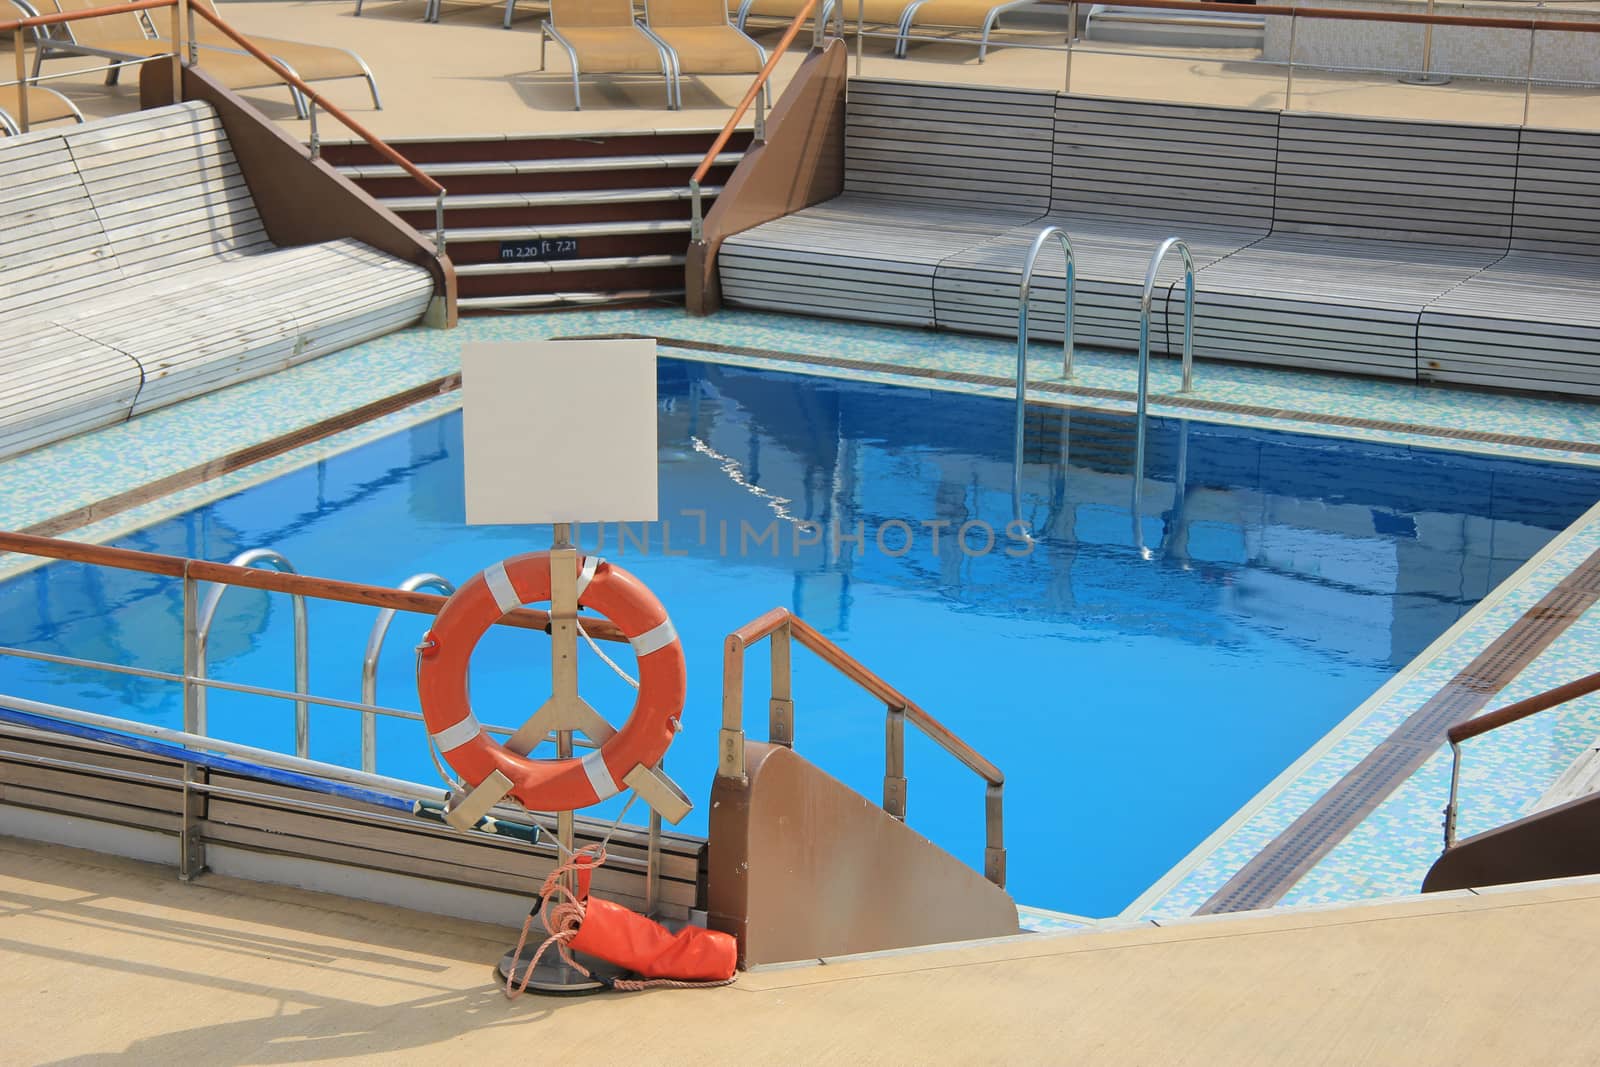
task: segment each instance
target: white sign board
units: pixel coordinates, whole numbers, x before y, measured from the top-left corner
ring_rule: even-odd
[[[654,521],[657,517],[657,406],[655,343],[653,339],[477,343],[464,346],[462,354],[466,516],[468,524],[508,524]]]

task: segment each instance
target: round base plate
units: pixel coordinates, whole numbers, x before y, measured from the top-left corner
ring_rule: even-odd
[[[1403,84],[1423,86],[1442,86],[1450,83],[1452,79],[1448,76],[1433,74],[1409,74],[1400,76],[1397,80]]]
[[[596,993],[608,988],[604,982],[585,976],[567,964],[553,945],[540,960],[526,986],[528,992],[559,996],[578,996]],[[528,944],[520,956],[513,951],[505,953],[497,967],[502,978],[510,978],[514,988],[520,987],[529,962],[538,950],[538,944]],[[624,976],[625,971],[605,961],[579,953],[574,955],[594,975],[609,981]]]

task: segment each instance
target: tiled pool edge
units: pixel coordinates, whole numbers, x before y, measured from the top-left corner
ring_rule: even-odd
[[[1389,705],[1426,671],[1439,665],[1449,655],[1460,655],[1469,640],[1476,642],[1473,654],[1482,651],[1504,628],[1476,635],[1470,632],[1516,597],[1543,596],[1567,578],[1573,568],[1553,562],[1582,538],[1600,534],[1600,503],[1596,504],[1532,557],[1351,713],[1257,794],[1235,814],[1119,914],[1123,918],[1148,918],[1192,877],[1198,869],[1311,772],[1353,734],[1383,712],[1394,713]],[[1207,899],[1249,860],[1245,856],[1224,873],[1210,872]],[[1337,777],[1305,802],[1310,805],[1336,783]],[[1268,842],[1287,826],[1293,815],[1283,825],[1267,833]],[[1542,655],[1529,663],[1517,677],[1537,667]],[[1417,708],[1434,694],[1415,694]],[[1538,573],[1547,567],[1554,567],[1547,575]]]
[[[459,406],[458,397],[437,397],[396,414],[305,447],[290,454],[239,470],[69,532],[76,539],[102,541],[122,536],[181,511],[304,466],[378,436],[397,431]],[[934,344],[950,335],[931,335],[906,342],[907,348],[890,352],[886,358],[896,361],[872,361],[875,371],[832,368],[806,363],[718,352],[700,353],[664,344],[675,357],[856,381],[869,381],[944,392],[962,392],[1005,398],[1013,395],[1011,387],[961,381],[976,376],[970,371],[958,370],[964,360],[973,370],[980,366],[978,356],[960,354],[965,349],[999,346],[992,338],[980,343],[969,338],[964,345],[951,344],[952,356],[933,350]],[[460,366],[455,350],[468,340],[510,340],[566,332],[576,323],[594,322],[596,331],[638,324],[661,334],[670,323],[673,332],[687,332],[682,313],[652,312],[604,312],[542,317],[535,323],[524,317],[475,324],[453,336],[429,332],[393,336],[377,343],[385,372],[397,361],[395,350],[416,341],[418,353],[407,351],[393,383],[396,387]],[[1378,441],[1452,451],[1500,455],[1514,455],[1543,460],[1591,465],[1600,464],[1600,457],[1551,450],[1482,445],[1467,440],[1423,438],[1396,433],[1349,429],[1333,424],[1324,426],[1221,411],[1195,411],[1158,402],[1152,405],[1153,413],[1166,417]],[[1309,758],[1316,749],[1325,753],[1360,727],[1375,709],[1372,704],[1385,692],[1412,680],[1434,660],[1448,652],[1454,625],[1367,701],[1338,724],[1320,743],[1273,781],[1275,785],[1297,766],[1303,772],[1316,762]],[[1066,394],[1030,381],[1030,401],[1113,412],[1126,412],[1132,409],[1131,393],[1121,397],[1094,395],[1111,391],[1092,387],[1088,394]],[[826,351],[838,346],[834,334],[868,333],[867,328],[832,328],[810,333],[808,320],[787,320],[792,334],[780,342],[804,349]],[[1573,537],[1592,513],[1570,526],[1456,625],[1488,611],[1513,592],[1510,587],[1528,567],[1552,554],[1564,538]],[[1237,829],[1248,821],[1245,813],[1255,805],[1255,814],[1282,792],[1271,794],[1272,783],[1185,859],[1193,857],[1208,843],[1225,841],[1227,827]],[[1377,384],[1350,379],[1349,409],[1366,410],[1363,393],[1381,392]],[[367,346],[358,346],[361,351],[353,350],[327,358],[330,367],[347,357],[352,364],[364,361],[370,365],[379,361]],[[707,334],[739,332],[748,320],[764,318],[745,314],[730,316],[732,328],[696,330]],[[1592,432],[1574,415],[1571,440],[1600,440],[1600,435]],[[1259,373],[1243,372],[1233,375],[1247,383],[1224,383],[1223,396],[1247,391],[1248,380]],[[1454,398],[1436,394],[1420,402],[1435,409]],[[1266,389],[1262,395],[1273,397],[1293,395],[1294,388]],[[1108,366],[1127,361],[1125,354],[1100,356]],[[1514,414],[1502,424],[1512,421],[1523,399],[1509,398],[1507,406]],[[1537,426],[1558,428],[1558,417],[1538,422]],[[265,392],[267,379],[255,383],[255,393]],[[932,368],[935,373],[908,373],[913,368]],[[1480,425],[1484,417],[1479,403],[1474,417]],[[0,560],[0,578],[12,576]],[[881,331],[897,344],[895,331]],[[1228,367],[1217,367],[1216,377],[1223,377]],[[1560,403],[1545,403],[1559,415]],[[1111,372],[1102,366],[1101,375],[1109,380]],[[1466,396],[1464,407],[1473,407],[1471,396]],[[1430,412],[1435,422],[1441,421],[1437,410]],[[1042,921],[1049,914],[1037,910]],[[1579,405],[1577,415],[1588,415]],[[994,361],[993,353],[982,358]],[[937,368],[952,371],[942,375]],[[987,362],[982,369],[994,370]],[[1342,389],[1346,382],[1335,383]],[[1528,401],[1536,409],[1540,404]],[[359,406],[353,401],[347,408]]]

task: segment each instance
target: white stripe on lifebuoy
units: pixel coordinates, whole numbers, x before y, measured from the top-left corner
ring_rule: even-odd
[[[512,584],[503,562],[497,562],[483,572],[485,583],[502,613],[508,613],[521,606],[521,601]]]
[[[677,640],[677,635],[670,618],[664,620],[657,626],[643,634],[629,640],[636,656],[641,658],[668,646]]]
[[[596,801],[602,801],[621,792],[620,788],[613,779],[605,762],[601,751],[597,749],[584,757],[581,762],[584,770],[596,795]]]
[[[598,556],[587,556],[576,580],[576,595],[580,598],[594,577],[599,564],[605,562]]]
[[[465,718],[449,727],[430,735],[432,739],[442,753],[446,753],[473,740],[481,730],[480,724],[474,715],[468,714]]]

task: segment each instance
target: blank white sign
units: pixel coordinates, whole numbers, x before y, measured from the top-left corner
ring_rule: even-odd
[[[655,341],[629,339],[466,344],[462,352],[466,515],[468,524],[503,524],[654,521],[658,515]]]

